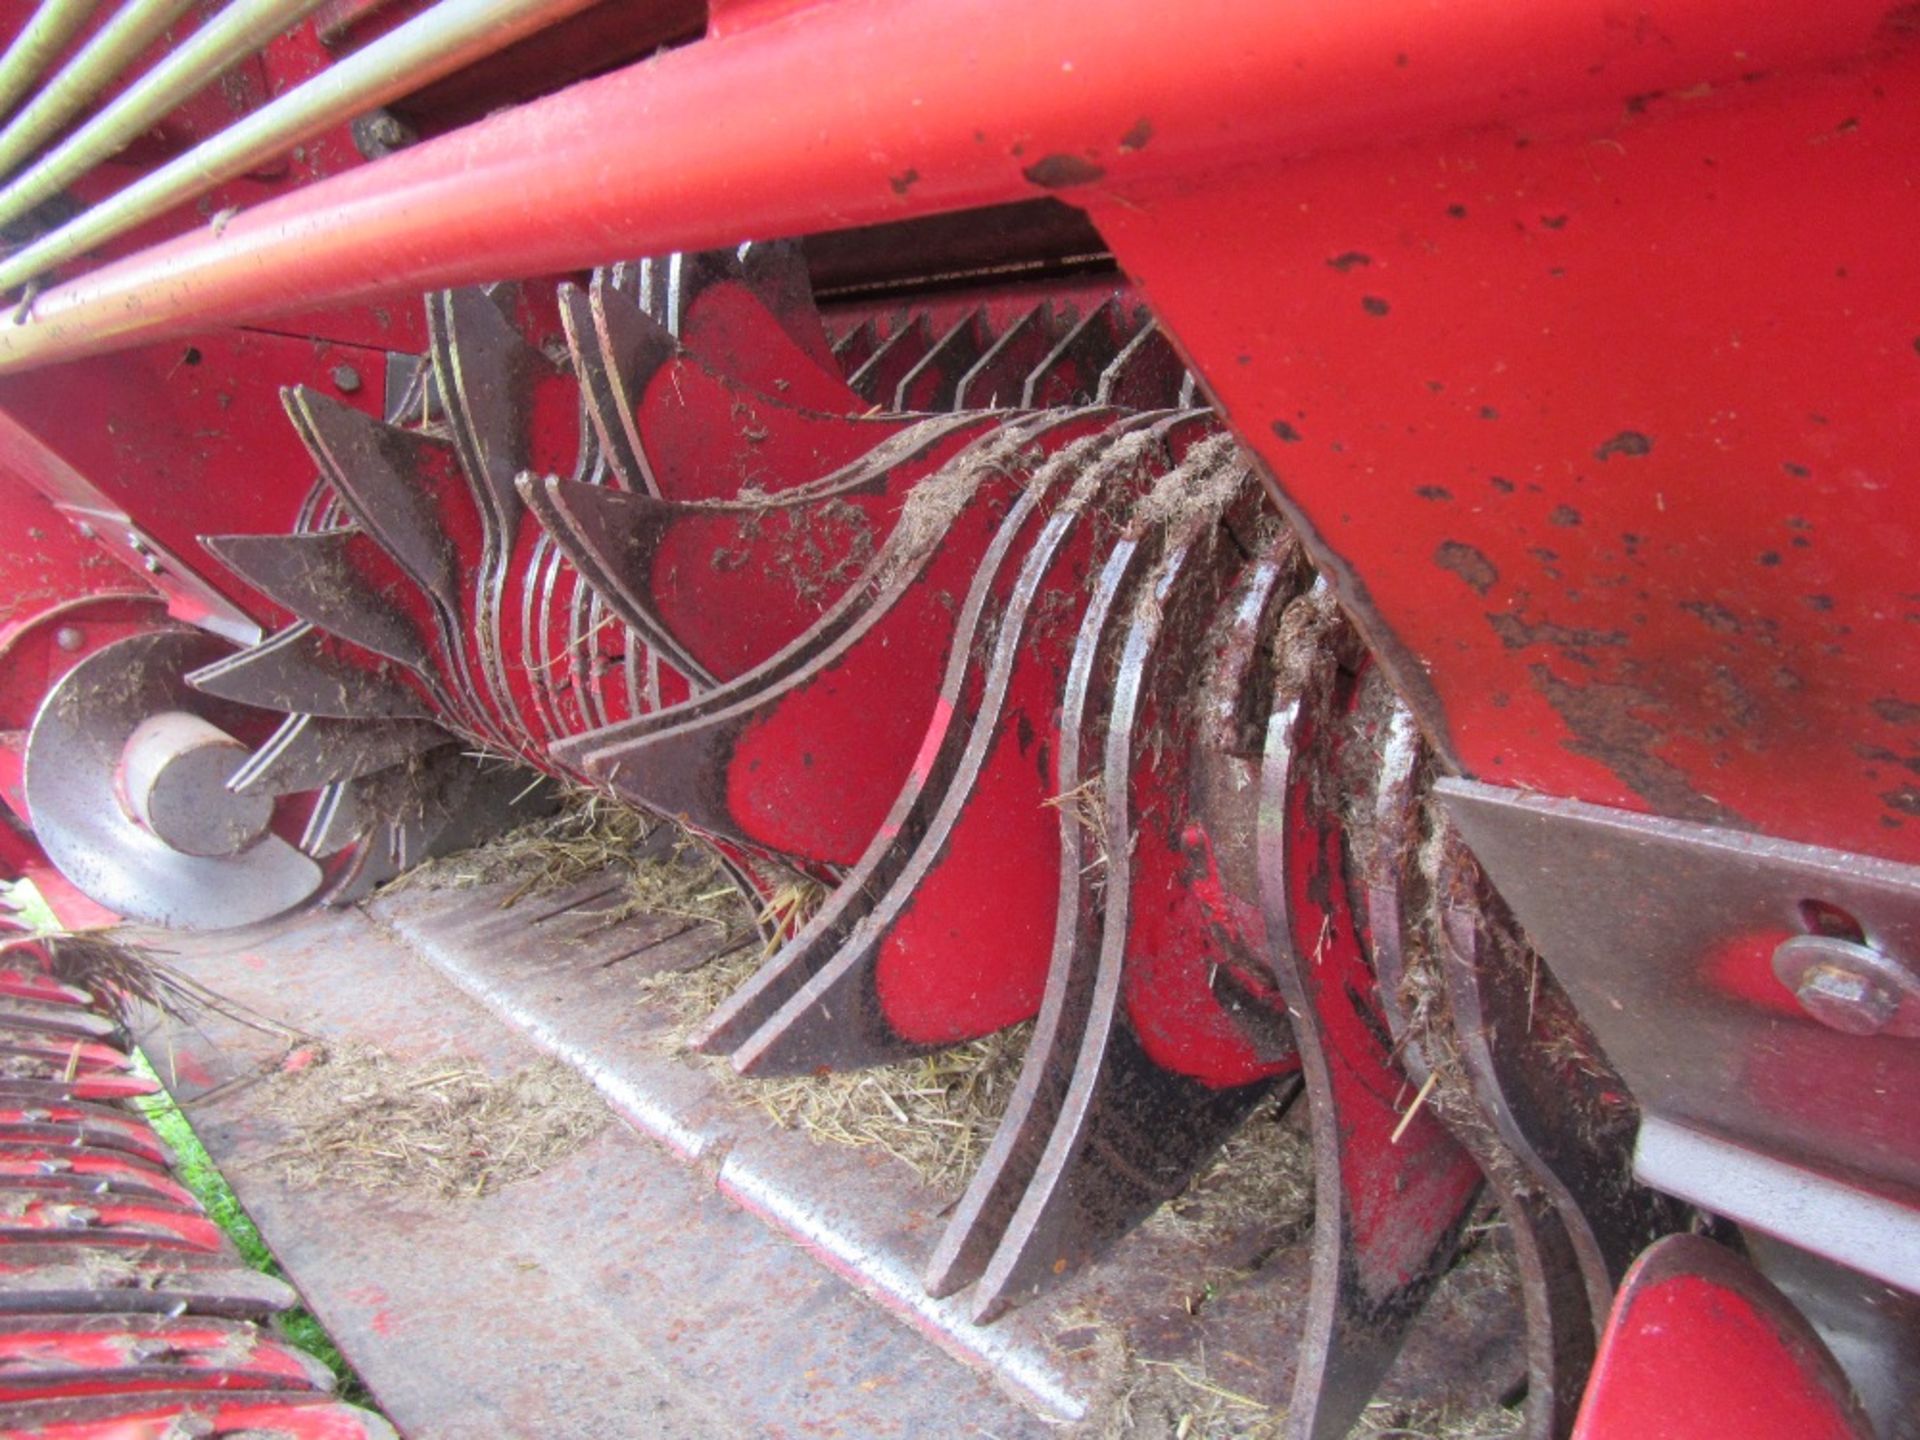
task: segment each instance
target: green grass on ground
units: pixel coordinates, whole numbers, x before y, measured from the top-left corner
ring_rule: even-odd
[[[232,1240],[249,1265],[280,1279],[285,1275],[255,1225],[216,1166],[176,1102],[165,1091],[136,1101],[151,1125],[177,1156],[176,1178],[198,1198],[210,1216]],[[356,1404],[371,1405],[371,1397],[318,1320],[304,1308],[295,1308],[275,1319],[274,1326],[289,1341],[316,1356],[334,1372],[341,1398]],[[158,1080],[144,1054],[135,1054],[142,1072]]]

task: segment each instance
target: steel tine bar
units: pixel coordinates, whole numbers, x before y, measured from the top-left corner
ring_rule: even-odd
[[[588,7],[594,0],[443,0],[386,36],[341,59],[316,76],[164,166],[153,171],[0,265],[0,288],[10,288],[90,250],[360,114],[412,92]],[[286,23],[292,24],[319,0],[261,0],[267,8],[293,11]],[[6,195],[0,193],[0,215],[12,216]],[[179,0],[157,0],[161,6],[179,6]],[[214,77],[210,68],[193,88]],[[0,136],[0,157],[4,157],[6,136]],[[0,158],[0,169],[13,162]]]
[[[321,0],[235,0],[47,155],[0,190],[0,225],[15,220],[113,156],[236,65],[303,18]],[[7,270],[18,270],[24,252],[10,261]],[[31,266],[20,273],[35,273]]]
[[[0,174],[11,173],[25,163],[77,115],[98,98],[139,56],[190,9],[194,0],[129,0],[86,44],[0,131]]]
[[[0,116],[12,111],[52,59],[85,23],[96,7],[97,0],[44,0],[0,59]]]

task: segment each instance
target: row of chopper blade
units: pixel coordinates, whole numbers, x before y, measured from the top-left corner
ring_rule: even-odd
[[[695,1037],[747,1074],[805,1074],[898,1060],[1035,1020],[1009,1112],[930,1260],[929,1290],[972,1293],[982,1321],[1096,1255],[1183,1185],[1255,1104],[1276,1090],[1307,1095],[1316,1167],[1315,1264],[1290,1423],[1298,1435],[1339,1436],[1364,1407],[1425,1297],[1458,1255],[1488,1182],[1513,1232],[1530,1330],[1529,1432],[1563,1433],[1613,1285],[1665,1212],[1618,1182],[1632,1107],[1426,796],[1429,765],[1412,722],[1158,330],[1115,300],[1070,317],[1042,306],[995,330],[984,314],[826,335],[793,250],[754,248],[613,268],[584,288],[459,290],[430,297],[431,357],[388,422],[303,390],[286,400],[322,480],[298,534],[211,538],[211,551],[298,623],[192,677],[204,692],[289,716],[235,783],[339,793],[342,846],[424,819],[467,748],[521,760],[685,822],[763,894],[792,869],[833,887]]]

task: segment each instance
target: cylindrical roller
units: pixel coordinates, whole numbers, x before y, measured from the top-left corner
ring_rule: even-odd
[[[249,757],[246,746],[199,716],[172,709],[147,717],[133,730],[122,753],[118,787],[121,799],[134,820],[176,850],[200,857],[232,856],[256,842],[265,832],[272,818],[273,796],[232,793],[227,784]]]

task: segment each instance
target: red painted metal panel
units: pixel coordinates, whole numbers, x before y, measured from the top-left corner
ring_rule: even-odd
[[[1920,223],[1911,159],[1920,140],[1920,58],[1906,51],[1872,67],[1696,88],[1538,125],[1486,129],[1089,202],[1116,252],[1275,478],[1431,733],[1471,776],[1593,801],[1739,825],[1826,846],[1910,860],[1920,857],[1920,595],[1915,594],[1912,457],[1920,443],[1920,282],[1908,238]]]

